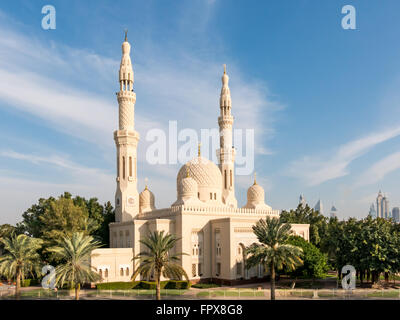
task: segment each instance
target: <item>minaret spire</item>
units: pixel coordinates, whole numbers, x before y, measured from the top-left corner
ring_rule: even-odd
[[[219,159],[219,165],[223,179],[222,199],[225,204],[235,207],[237,207],[237,201],[235,197],[234,172],[235,149],[233,147],[232,135],[233,117],[231,114],[231,108],[232,106],[229,85],[229,77],[226,72],[226,64],[223,65],[224,71],[222,78],[222,85],[220,97],[220,115],[218,120],[220,135],[220,149],[216,151]]]
[[[124,41],[127,42],[127,35],[128,31],[129,30],[125,29],[125,37]]]
[[[127,30],[125,30],[125,40],[122,44],[122,55],[119,72],[120,91],[116,93],[119,106],[119,127],[114,133],[114,138],[117,150],[117,188],[115,196],[116,212],[116,222],[123,222],[132,220],[139,212],[139,201],[137,187],[137,146],[139,139],[139,133],[135,131],[134,118],[134,112],[136,99],[136,95],[133,90],[134,76],[130,55],[131,46],[127,40]]]

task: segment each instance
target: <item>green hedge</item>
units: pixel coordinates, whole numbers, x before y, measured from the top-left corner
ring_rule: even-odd
[[[21,286],[23,287],[27,287],[39,284],[39,281],[36,279],[23,279],[25,280],[21,281]]]
[[[166,289],[188,289],[191,287],[191,283],[190,281],[176,280],[168,280],[170,281],[166,281],[166,285],[163,287]]]
[[[220,287],[220,285],[213,283],[200,283],[192,285],[192,287],[200,289],[206,289],[211,288]]]
[[[135,281],[131,282],[116,282],[100,283],[95,286],[99,290],[119,290],[142,289],[156,289],[156,283],[148,281]],[[167,281],[161,281],[160,285],[161,289],[186,289],[190,288],[190,282],[184,281],[169,280]]]

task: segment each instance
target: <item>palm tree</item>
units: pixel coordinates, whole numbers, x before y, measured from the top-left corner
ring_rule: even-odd
[[[101,278],[99,274],[93,270],[90,264],[90,256],[92,251],[100,247],[100,243],[96,241],[90,236],[88,236],[81,232],[73,233],[71,237],[65,237],[59,240],[56,246],[49,248],[48,251],[51,252],[56,259],[60,259],[61,264],[56,267],[56,280],[55,278],[56,285],[61,287],[67,282],[71,287],[75,289],[75,300],[79,300],[80,287],[85,283],[99,281]]]
[[[16,278],[15,294],[17,299],[19,299],[20,295],[21,280],[26,273],[29,273],[33,275],[33,273],[40,274],[40,256],[37,251],[42,247],[42,239],[32,238],[23,234],[17,235],[13,234],[8,238],[1,238],[0,241],[4,246],[6,253],[0,256],[0,274],[7,276],[9,278]]]
[[[182,253],[171,254],[170,252],[174,247],[179,239],[174,235],[168,233],[164,235],[164,231],[155,231],[146,238],[140,241],[148,250],[141,252],[134,257],[133,260],[139,260],[138,266],[132,276],[133,281],[139,274],[146,278],[150,278],[150,276],[154,275],[156,279],[156,296],[157,300],[161,300],[160,293],[160,281],[161,275],[167,278],[179,279],[183,276],[189,281],[187,274],[183,268],[175,262],[180,260],[179,256],[186,254]]]
[[[285,244],[291,233],[291,226],[287,223],[284,224],[280,219],[267,217],[265,220],[261,219],[252,228],[260,243],[254,243],[247,248],[246,247],[246,252],[249,256],[246,260],[246,267],[249,268],[262,264],[266,270],[269,270],[271,274],[271,300],[275,300],[275,271],[280,270],[284,267],[288,270],[292,270],[303,263],[302,259],[300,257],[302,253],[302,249],[296,246]]]

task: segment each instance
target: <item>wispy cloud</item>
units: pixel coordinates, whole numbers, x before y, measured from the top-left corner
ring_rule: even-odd
[[[87,167],[78,164],[65,158],[65,156],[52,155],[44,156],[39,156],[31,154],[26,154],[8,150],[0,152],[0,157],[5,157],[13,159],[27,161],[37,165],[48,165],[57,167],[69,170],[69,174],[72,175],[72,174],[80,176],[83,182],[87,181],[86,177],[90,176],[91,178],[96,177],[97,182],[103,182],[112,180],[114,176],[110,174],[105,173],[103,170],[95,168]]]
[[[355,185],[356,187],[374,184],[382,180],[386,176],[390,173],[400,168],[400,152],[396,152],[382,159],[374,164],[365,171],[356,181]]]
[[[365,137],[351,141],[335,149],[331,150],[327,156],[323,158],[317,155],[311,156],[304,156],[301,160],[297,160],[291,163],[287,173],[290,176],[298,178],[305,182],[309,186],[315,186],[327,181],[348,175],[349,173],[349,166],[353,161],[362,156],[372,149],[375,146],[396,137],[400,135],[400,126],[392,129],[373,133]]]

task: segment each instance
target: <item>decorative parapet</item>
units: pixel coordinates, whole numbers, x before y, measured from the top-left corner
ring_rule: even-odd
[[[254,209],[248,208],[234,208],[226,206],[188,206],[180,205],[178,206],[172,206],[169,208],[158,209],[141,214],[137,215],[139,219],[160,218],[168,216],[174,216],[178,213],[186,214],[206,214],[221,215],[226,214],[230,216],[242,215],[245,216],[264,216],[279,217],[281,211],[277,210]]]

